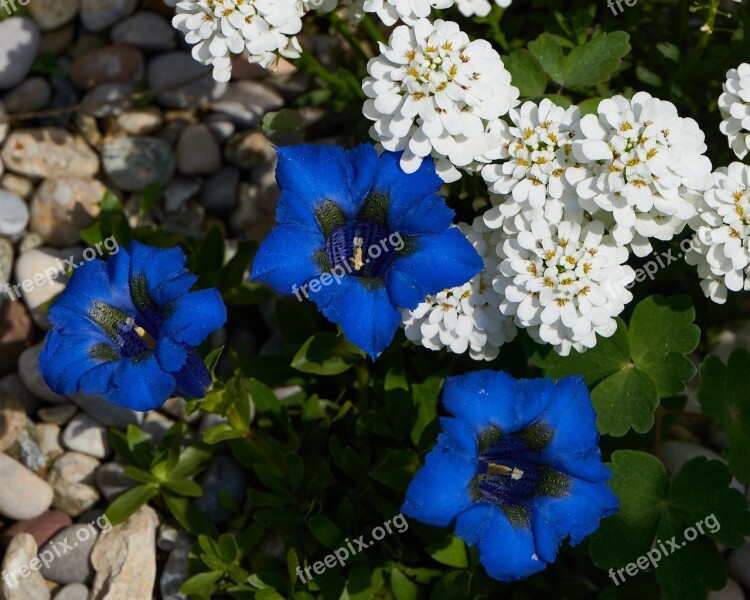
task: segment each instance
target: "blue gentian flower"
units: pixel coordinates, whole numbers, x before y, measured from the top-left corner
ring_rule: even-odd
[[[481,561],[490,576],[508,582],[524,578],[542,570],[555,559],[560,544],[568,535],[573,546],[598,529],[600,519],[617,512],[619,501],[605,482],[612,475],[601,460],[594,412],[587,389],[580,377],[566,377],[553,384],[549,379],[517,380],[502,372],[484,370],[447,378],[443,395],[444,406],[454,417],[441,418],[442,433],[408,488],[402,512],[429,525],[445,527],[455,523],[455,536],[478,548]]]
[[[152,410],[164,403],[176,389],[180,395],[201,399],[212,384],[212,377],[194,348],[226,322],[226,308],[216,288],[189,292],[198,278],[185,269],[186,256],[180,248],[162,249],[132,242],[127,251],[122,248],[106,262],[99,260],[87,262],[75,270],[65,290],[49,310],[49,320],[52,325],[39,360],[40,371],[50,388],[58,394],[67,395],[80,391],[103,396],[114,404],[140,411]]]
[[[267,283],[280,293],[312,299],[329,320],[340,325],[346,337],[374,358],[387,347],[402,320],[398,308],[413,309],[428,295],[467,282],[482,269],[483,261],[459,229],[451,227],[454,213],[436,193],[442,185],[431,160],[425,160],[415,173],[406,174],[399,165],[401,153],[386,152],[379,156],[371,145],[362,145],[350,151],[337,147],[301,145],[278,148],[277,179],[282,192],[278,202],[277,215],[278,224],[261,246],[255,258],[252,278]]]

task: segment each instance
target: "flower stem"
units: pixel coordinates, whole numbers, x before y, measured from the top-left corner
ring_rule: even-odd
[[[364,409],[369,397],[369,389],[370,375],[368,367],[365,361],[363,360],[357,362],[355,365],[355,372],[358,385],[359,396],[361,405],[359,409]]]
[[[366,61],[367,61],[371,58],[364,49],[359,41],[339,15],[333,12],[330,15],[331,22],[338,32],[340,32],[355,52]]]
[[[362,25],[365,31],[374,41],[379,42],[386,43],[388,39],[386,39],[372,20],[369,15],[365,14],[361,22]]]

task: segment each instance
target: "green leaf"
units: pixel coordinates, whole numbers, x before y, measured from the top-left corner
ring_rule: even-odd
[[[508,56],[503,57],[503,61],[507,70],[511,73],[513,85],[518,88],[522,97],[533,97],[541,95],[545,90],[547,83],[547,77],[539,61],[528,51],[524,49],[517,49]]]
[[[394,568],[391,572],[390,580],[391,590],[396,600],[417,600],[418,596],[418,587],[399,570]]]
[[[430,600],[468,600],[470,596],[470,591],[472,574],[467,571],[455,571],[447,574],[439,580],[430,596]]]
[[[142,191],[140,195],[140,203],[138,211],[139,220],[145,218],[157,204],[161,197],[163,190],[161,185],[157,183],[150,183]]]
[[[657,388],[653,380],[645,373],[634,368],[626,368],[609,377],[595,387],[591,395],[593,405],[597,415],[597,427],[599,431],[616,437],[625,435],[630,428],[640,433],[644,433],[650,430],[654,422],[654,411],[659,403],[659,396]]]
[[[566,58],[564,84],[567,88],[575,88],[594,85],[606,82],[620,66],[622,58],[630,51],[629,34],[623,31],[616,31],[609,33],[602,33],[581,46],[574,48]]]
[[[255,378],[251,378],[248,383],[249,390],[257,411],[262,414],[267,413],[280,414],[282,406],[280,402],[273,391],[267,386]]]
[[[182,584],[179,591],[184,595],[199,594],[203,594],[209,596],[213,595],[212,593],[216,588],[217,584],[223,576],[223,572],[210,571],[198,574],[190,578]]]
[[[452,567],[463,568],[468,567],[468,560],[465,543],[453,535],[449,537],[434,544],[429,545],[424,549],[432,558],[438,562]]]
[[[591,114],[596,114],[598,107],[603,98],[599,97],[593,97],[585,100],[579,103],[578,105],[582,115]]]
[[[244,438],[246,436],[246,432],[235,428],[229,424],[226,423],[213,426],[207,429],[203,433],[203,441],[207,444],[214,445],[227,440]]]
[[[437,407],[439,400],[439,386],[426,384],[414,384],[412,387],[412,396],[415,407],[415,412],[414,421],[411,430],[411,439],[414,444],[418,445],[425,427],[435,419],[437,418]]]
[[[718,357],[710,355],[706,358],[700,368],[700,385],[697,391],[697,396],[704,413],[716,422],[717,427],[730,438],[730,447],[723,452],[732,472],[738,480],[744,483],[750,482],[750,353],[743,349],[735,349],[729,357],[728,364],[724,365]]]
[[[611,467],[613,475],[610,485],[620,499],[620,509],[618,513],[605,519],[591,541],[589,549],[595,565],[607,569],[612,568],[625,579],[637,570],[659,567],[654,571],[664,596],[670,600],[697,600],[724,586],[727,577],[723,559],[714,542],[736,547],[741,546],[750,530],[750,514],[747,510],[747,501],[742,493],[729,487],[732,477],[726,465],[700,457],[685,463],[670,485],[663,465],[652,455],[624,449],[613,454]]]
[[[200,485],[193,481],[185,479],[169,479],[163,482],[164,487],[165,487],[172,492],[178,495],[188,497],[199,497],[203,495],[203,491]]]
[[[169,493],[163,493],[162,497],[168,509],[183,528],[190,533],[196,536],[200,535],[217,536],[218,534],[215,526],[200,510],[193,502],[186,498],[173,495]]]
[[[312,374],[325,375],[336,375],[344,372],[351,368],[359,358],[363,356],[362,351],[341,336],[326,332],[322,332],[313,335],[304,343],[291,362],[291,366],[299,371]]]
[[[534,40],[528,43],[528,49],[539,62],[550,79],[558,84],[563,82],[565,71],[565,57],[563,53],[562,48],[556,36],[547,33],[543,33]]]
[[[105,511],[108,518],[114,526],[124,522],[139,509],[159,494],[159,485],[152,483],[146,483],[126,491],[114,500]]]
[[[329,549],[334,549],[340,546],[345,536],[339,527],[329,518],[322,514],[310,518],[307,523],[311,531],[317,540],[324,546]]]
[[[204,364],[211,374],[213,380],[215,377],[215,370],[217,366],[222,354],[225,347],[223,346],[216,349],[209,353],[204,360]]]
[[[370,472],[370,476],[374,479],[390,487],[399,491],[405,491],[420,465],[420,462],[415,453],[409,450],[391,450],[381,462]]]

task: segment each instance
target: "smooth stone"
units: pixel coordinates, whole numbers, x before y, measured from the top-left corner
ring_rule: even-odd
[[[6,122],[0,124],[0,142],[3,142],[6,138],[10,129],[10,123]],[[0,116],[5,117],[7,114],[6,106],[2,103],[0,103]],[[2,175],[5,170],[4,165],[0,165],[0,175]]]
[[[249,484],[244,471],[234,460],[226,456],[218,456],[201,476],[200,483],[204,492],[203,496],[196,499],[196,504],[207,517],[215,523],[220,523],[229,519],[232,513],[222,506],[219,499],[222,492],[228,494],[240,507],[244,500]]]
[[[34,129],[21,129],[13,131],[3,145],[2,158],[6,167],[10,170],[22,175],[33,178],[46,178],[65,175],[83,177],[92,177],[99,171],[99,160],[97,155],[80,136],[74,136],[67,131],[58,127],[47,127]]]
[[[148,505],[144,505],[124,523],[116,526],[108,533],[102,536],[94,549],[91,558],[96,574],[91,590],[91,597],[112,600],[135,598],[152,598],[156,581],[156,546],[155,542],[156,532],[159,522],[156,512]]]
[[[731,576],[745,588],[750,588],[750,542],[746,542],[745,545],[731,552],[728,557],[727,562],[728,571]]]
[[[136,85],[144,78],[145,66],[143,55],[138,49],[127,46],[120,45],[116,46],[108,46],[94,49],[78,57],[72,65],[70,75],[73,82],[80,88],[86,90],[91,90],[103,84],[114,83]]]
[[[203,120],[204,124],[209,127],[217,140],[222,144],[226,143],[231,136],[236,132],[236,125],[226,117],[220,114],[212,114]]]
[[[179,547],[185,547],[189,548],[192,544],[194,540],[191,535],[181,528],[168,522],[164,522],[159,526],[157,537],[157,547],[163,551],[170,552]]]
[[[147,68],[148,88],[156,90],[170,88],[170,90],[162,92],[157,95],[157,101],[160,105],[170,108],[186,108],[217,100],[226,92],[228,84],[215,81],[212,76],[212,70],[210,66],[203,65],[194,60],[190,53],[178,51],[160,54],[149,61]],[[176,89],[172,88],[181,84],[185,84]]]
[[[214,109],[219,113],[223,114],[239,126],[246,127],[253,127],[259,123],[266,113],[284,108],[285,102],[283,97],[270,86],[251,80],[242,80],[230,83],[227,91],[220,100],[214,103]]]
[[[42,246],[21,253],[16,261],[14,269],[16,283],[27,285],[26,289],[20,286],[21,296],[35,324],[42,329],[49,329],[49,324],[44,306],[64,290],[68,280],[68,266],[64,259],[72,260],[76,264],[80,264],[82,249],[73,247],[58,249]],[[50,397],[50,402],[60,398],[55,395]],[[48,396],[40,396],[46,399]]]
[[[34,336],[34,328],[33,323],[23,303],[19,301],[13,301],[0,305],[0,375],[15,371],[21,353],[32,344]],[[2,243],[0,239],[0,271],[2,270]],[[2,282],[1,276],[0,272],[0,284]]]
[[[67,515],[59,511],[50,510],[35,518],[18,522],[11,526],[0,535],[0,544],[7,547],[15,536],[22,533],[26,533],[32,535],[37,543],[40,547],[49,541],[54,535],[64,528],[72,524],[71,518]]]
[[[59,457],[54,463],[46,479],[54,489],[54,496],[53,507],[75,518],[92,507],[100,500],[100,494],[94,485],[94,474],[100,463],[93,457],[81,453],[69,452]]]
[[[12,299],[14,295],[4,286],[9,282],[13,264],[14,254],[13,246],[10,241],[5,238],[0,237],[0,287],[4,288],[3,293]],[[0,364],[3,364],[3,360],[0,353]],[[0,305],[2,304],[4,299],[0,299]]]
[[[9,238],[14,239],[24,232],[29,223],[30,215],[28,205],[20,198],[14,194],[5,190],[0,190],[0,236],[4,236]]]
[[[176,148],[177,170],[184,175],[210,175],[216,172],[221,167],[222,155],[218,142],[208,127],[202,124],[189,125],[183,130]]]
[[[83,584],[75,583],[67,585],[58,591],[53,600],[89,600],[89,589]]]
[[[161,111],[156,107],[147,107],[142,109],[134,109],[123,112],[117,116],[117,123],[123,130],[132,135],[140,136],[147,135],[156,131],[163,125],[163,119]]]
[[[101,425],[107,427],[115,427],[124,429],[130,424],[140,424],[143,420],[143,413],[138,412],[122,407],[114,405],[108,402],[100,396],[77,393],[70,397],[79,407]]]
[[[27,9],[33,17],[40,30],[45,31],[52,30],[67,24],[75,18],[78,12],[79,0],[35,0],[27,3]]]
[[[168,21],[156,13],[148,11],[141,11],[120,22],[112,29],[111,34],[112,41],[118,44],[124,44],[132,46],[148,51],[158,51],[169,50],[176,47],[175,30]]]
[[[40,43],[40,33],[36,25],[29,19],[22,17],[11,17],[0,22],[0,89],[6,89],[13,88],[24,79],[29,72],[36,58]]]
[[[0,487],[0,514],[13,520],[22,521],[37,517],[49,509],[53,499],[53,490],[47,483],[17,461],[4,454],[0,453],[0,479],[3,483]]]
[[[4,452],[14,444],[26,424],[27,416],[25,408],[19,400],[7,393],[0,393],[0,452]]]
[[[139,484],[135,481],[129,478],[124,475],[124,466],[117,462],[103,464],[96,472],[96,480],[97,486],[107,501],[111,501],[123,493]]]
[[[710,460],[718,460],[727,466],[727,462],[717,453],[707,448],[688,442],[676,440],[668,440],[662,444],[662,460],[668,473],[673,479],[685,463],[697,457],[703,456]],[[744,494],[746,488],[733,478],[729,486],[736,489]]]
[[[733,578],[728,578],[725,587],[720,590],[709,592],[707,600],[745,600],[745,595],[739,584]]]
[[[168,212],[174,212],[179,210],[189,202],[197,197],[203,186],[203,181],[201,178],[176,176],[170,182],[163,191],[163,200],[164,210]]]
[[[32,420],[27,418],[23,428],[19,433],[18,437],[15,442],[6,452],[7,455],[15,459],[33,472],[40,476],[45,476],[49,460],[41,446],[36,426]]]
[[[42,408],[38,411],[38,416],[41,421],[61,426],[65,425],[78,411],[78,408],[75,404],[69,403],[54,406]]]
[[[171,146],[162,139],[151,137],[134,137],[130,138],[120,137],[105,144],[102,150],[102,161],[104,170],[116,186],[123,190],[133,192],[140,191],[150,184],[165,185],[172,176],[175,165],[174,157]]]
[[[49,103],[51,99],[51,89],[47,81],[41,77],[32,77],[25,80],[13,89],[8,92],[3,98],[3,103],[8,113],[15,113],[40,110],[46,107]]]
[[[97,527],[87,522],[72,524],[58,532],[50,541],[48,545],[61,547],[65,541],[73,548],[50,562],[48,567],[43,566],[39,571],[48,580],[63,584],[82,583],[89,583],[93,578],[94,572],[90,560],[92,552],[100,533]]]
[[[111,448],[106,428],[100,425],[89,416],[84,413],[79,413],[69,422],[64,431],[62,437],[63,445],[72,451],[79,452],[101,459],[105,458],[111,451]]]
[[[186,400],[180,397],[170,397],[160,408],[161,410],[171,416],[180,421],[184,421],[188,423],[192,423],[198,421],[201,416],[201,411],[194,411],[191,415],[187,415],[187,412],[185,408]]]
[[[113,117],[132,107],[133,103],[132,96],[137,89],[132,84],[112,83],[106,83],[97,86],[86,95],[82,101],[82,110],[90,116],[100,118]]]
[[[25,408],[27,414],[33,414],[42,406],[43,401],[32,394],[28,390],[17,373],[12,373],[0,379],[0,395],[8,394],[20,401]]]
[[[80,241],[80,231],[93,225],[100,210],[99,204],[106,191],[106,187],[97,180],[64,176],[45,180],[39,187],[31,203],[31,230],[39,234],[45,242],[58,247],[72,245]]]
[[[57,394],[51,390],[44,380],[39,368],[39,356],[43,347],[43,341],[23,351],[19,359],[18,369],[19,375],[24,384],[31,393],[40,398],[49,402],[58,403],[65,402],[66,398]]]
[[[160,580],[160,588],[162,600],[186,600],[187,597],[179,592],[180,588],[187,579],[189,547],[178,547],[170,553],[164,566]]]
[[[48,54],[55,56],[62,54],[70,47],[74,40],[76,35],[76,27],[74,23],[70,23],[57,29],[45,32],[42,32],[39,52],[41,55]]]
[[[232,135],[227,143],[225,151],[227,160],[244,169],[254,169],[268,163],[273,162],[276,153],[269,139],[263,133],[252,131],[245,131]]]
[[[138,4],[138,0],[81,0],[80,14],[82,23],[87,30],[93,32],[98,32],[106,29],[117,23],[132,13],[136,8]]]
[[[35,188],[35,184],[30,179],[11,173],[5,173],[0,180],[0,187],[15,194],[20,197],[26,200],[30,200]]]
[[[201,204],[208,210],[216,212],[222,212],[231,210],[236,205],[240,177],[240,173],[238,169],[230,165],[226,165],[214,175],[207,180],[204,186],[201,196]]]
[[[52,423],[39,423],[35,425],[41,451],[48,459],[53,460],[64,454],[64,450],[60,443],[61,431],[60,426]]]
[[[151,411],[146,416],[143,424],[141,428],[149,437],[153,444],[157,444],[161,439],[168,429],[174,425],[175,421],[155,411]]]
[[[30,534],[22,533],[15,537],[8,547],[2,563],[2,572],[11,575],[3,578],[1,588],[3,600],[49,600],[50,592],[39,570],[29,569],[29,562],[37,556],[38,548],[36,541]],[[24,567],[29,570],[28,575],[23,577],[17,572]]]

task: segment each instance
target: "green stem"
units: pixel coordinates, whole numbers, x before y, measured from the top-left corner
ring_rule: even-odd
[[[378,42],[387,43],[387,39],[382,34],[369,15],[365,14],[361,22],[361,24],[366,32],[374,41]]]
[[[357,38],[351,31],[347,25],[337,13],[333,12],[329,14],[331,21],[336,30],[341,33],[355,52],[367,62],[371,57],[367,54]]]
[[[330,85],[339,88],[343,85],[341,81],[324,67],[312,53],[305,50],[303,50],[300,57],[295,61],[301,69],[309,74],[319,78]]]
[[[355,366],[355,372],[358,385],[359,395],[361,405],[359,410],[364,410],[369,396],[369,391],[370,373],[366,362],[364,360],[356,362]]]

